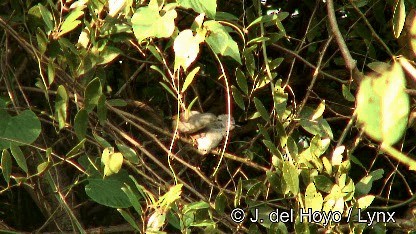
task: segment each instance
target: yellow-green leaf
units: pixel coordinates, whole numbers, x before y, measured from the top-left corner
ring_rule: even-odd
[[[55,104],[55,109],[56,117],[58,121],[59,130],[60,130],[65,127],[65,125],[67,117],[67,112],[68,96],[64,86],[60,85],[57,90],[57,94]]]
[[[60,28],[58,36],[60,37],[65,34],[71,31],[81,24],[81,21],[77,19],[84,14],[82,8],[76,8],[75,10],[71,11],[67,17],[65,19]]]
[[[157,7],[153,7],[149,5],[145,7],[140,7],[134,14],[131,20],[132,25],[134,34],[139,42],[146,38],[153,37],[162,38],[169,37],[173,34],[175,27],[175,23],[174,21],[177,16],[176,10],[170,10],[166,12],[163,16],[161,16]]]
[[[182,93],[185,92],[188,87],[192,82],[196,74],[200,69],[200,67],[197,67],[191,71],[187,76],[184,82],[184,84],[182,88]]]
[[[396,4],[395,5],[393,16],[393,29],[394,35],[397,39],[399,37],[404,26],[406,16],[404,0],[397,0]]]
[[[379,77],[368,76],[361,82],[358,94],[357,95],[357,119],[362,125],[366,134],[375,140],[383,142],[390,145],[394,144],[399,140],[400,140],[407,126],[408,117],[410,105],[408,94],[405,91],[405,79],[403,71],[401,67],[398,63],[395,63],[390,70],[385,72]]]
[[[323,100],[318,106],[313,114],[311,118],[312,121],[318,119],[320,117],[321,117],[325,110],[325,100]]]

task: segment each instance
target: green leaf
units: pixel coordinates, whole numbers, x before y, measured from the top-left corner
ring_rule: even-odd
[[[254,103],[258,112],[259,112],[264,120],[268,122],[270,121],[270,116],[268,112],[260,100],[256,97],[254,97]]]
[[[166,12],[163,16],[161,16],[158,9],[150,6],[140,7],[134,14],[131,20],[132,25],[134,34],[139,42],[147,38],[151,37],[164,38],[169,37],[173,34],[175,27],[175,21],[174,21],[177,16],[177,12],[174,10],[170,10]]]
[[[263,140],[263,142],[273,155],[278,156],[281,160],[283,157],[281,153],[271,141],[267,140]]]
[[[123,192],[128,196],[130,202],[137,213],[138,215],[142,215],[142,209],[140,204],[138,200],[138,198],[135,194],[135,193],[128,184],[125,184],[125,187],[122,188]]]
[[[372,70],[380,75],[389,70],[391,66],[387,63],[386,62],[376,61],[377,62],[372,62],[366,65],[367,66]]]
[[[185,92],[188,87],[192,82],[196,74],[200,69],[200,67],[197,67],[191,71],[187,76],[184,82],[184,84],[182,88],[182,93]]]
[[[107,119],[107,114],[106,99],[105,95],[101,95],[98,101],[97,106],[97,113],[98,119],[101,125],[104,126]]]
[[[75,10],[71,11],[65,19],[60,28],[59,32],[58,37],[60,37],[76,28],[77,26],[81,24],[81,21],[77,19],[84,14],[82,8],[76,8]]]
[[[310,143],[310,151],[313,156],[318,157],[319,157],[325,153],[325,152],[328,148],[330,144],[330,140],[328,138],[324,139],[320,139],[322,138],[318,135],[317,135],[313,137]]]
[[[334,185],[334,183],[326,176],[322,175],[318,175],[314,177],[314,182],[316,186],[317,189],[324,192],[329,193]]]
[[[119,49],[113,46],[105,46],[105,47],[99,54],[97,65],[103,65],[107,64],[111,62],[121,54],[122,54],[122,51]]]
[[[53,18],[51,13],[50,12],[46,7],[39,3],[38,6],[47,30],[47,34],[49,35],[50,33],[54,28]]]
[[[36,32],[36,36],[37,40],[38,48],[41,54],[44,54],[46,52],[49,41],[45,33],[38,27]]]
[[[131,148],[125,145],[120,143],[116,143],[118,149],[126,159],[130,161],[132,163],[139,163],[139,160],[137,155],[135,151]]]
[[[277,58],[271,61],[269,64],[270,69],[273,70],[277,69],[284,60],[284,58],[280,57],[278,58]]]
[[[207,202],[203,201],[199,201],[191,203],[190,203],[184,206],[182,210],[183,215],[184,214],[188,214],[187,213],[202,209],[206,209],[210,208],[210,206]]]
[[[131,206],[131,203],[127,195],[123,192],[121,188],[124,187],[126,182],[131,181],[125,171],[120,172],[120,173],[107,177],[103,179],[99,177],[90,177],[87,179],[88,183],[85,187],[86,194],[94,201],[105,206],[116,208],[126,208]]]
[[[117,210],[122,216],[136,231],[140,232],[143,229],[140,229],[136,223],[136,222],[132,216],[127,212],[121,209],[117,209]]]
[[[28,169],[26,159],[24,155],[19,146],[17,146],[13,144],[10,145],[11,152],[16,161],[18,165],[24,172],[28,173]]]
[[[404,0],[397,0],[397,1],[395,5],[393,16],[393,32],[395,37],[397,38],[399,37],[404,26],[405,21],[406,17],[405,6]]]
[[[67,153],[66,156],[68,158],[70,158],[74,156],[78,153],[79,153],[81,149],[83,149],[85,141],[87,140],[85,138],[82,140]]]
[[[378,169],[374,171],[373,171],[366,176],[361,179],[355,186],[355,194],[356,198],[358,196],[367,195],[370,191],[372,187],[373,182],[382,178],[384,173],[384,170],[382,169]]]
[[[325,100],[323,100],[318,106],[315,110],[311,118],[312,122],[313,121],[317,119],[322,116],[325,110]]]
[[[361,82],[357,97],[357,119],[363,126],[365,133],[375,140],[383,142],[391,146],[400,140],[407,127],[407,123],[410,105],[408,94],[405,91],[405,77],[401,66],[397,63],[395,63],[390,71],[385,72],[379,78],[367,77]]]
[[[176,185],[170,188],[168,192],[163,195],[163,196],[159,198],[156,205],[162,208],[166,209],[170,207],[176,200],[180,199],[180,198],[182,191],[183,184],[176,184]]]
[[[245,106],[242,94],[241,93],[234,85],[231,86],[232,92],[232,93],[234,100],[239,107],[243,110],[245,110]]]
[[[163,60],[159,53],[155,47],[156,46],[150,45],[148,45],[147,48],[156,59],[162,64],[163,64]],[[153,65],[150,67],[153,69],[152,67],[155,67],[155,65]],[[164,75],[163,72],[162,74]]]
[[[264,227],[269,228],[272,224],[272,222],[269,218],[269,214],[270,214],[274,211],[274,212],[277,210],[274,210],[269,206],[261,203],[257,201],[247,201],[247,203],[249,206],[250,212],[252,217],[253,217],[258,214],[258,215],[259,220],[263,220],[264,221],[258,223]],[[262,232],[257,232],[260,233]]]
[[[112,106],[115,107],[123,107],[127,106],[127,102],[125,100],[121,99],[111,99],[107,100],[107,103]]]
[[[274,93],[274,102],[276,113],[279,117],[282,121],[283,119],[283,117],[286,110],[288,95],[289,94],[285,93],[283,87],[281,87],[281,82],[283,81],[279,79],[276,83],[274,87],[275,87]]]
[[[175,70],[180,69],[178,68],[183,67],[185,71],[193,62],[194,62],[197,57],[199,53],[199,45],[201,41],[197,38],[199,37],[194,36],[192,30],[188,29],[181,31],[177,37],[176,37],[174,42],[175,62]]]
[[[10,144],[17,146],[21,145],[25,145],[33,143],[38,137],[41,131],[41,126],[40,122],[35,113],[30,110],[26,110],[17,115],[12,117],[8,113],[5,109],[5,105],[3,106],[0,102],[0,149],[9,148]]]
[[[256,19],[249,24],[246,29],[248,30],[251,27],[257,24],[261,23],[265,23],[274,21],[278,20],[278,18],[277,14],[270,14],[272,15],[267,15],[261,16]]]
[[[237,189],[234,199],[234,207],[238,207],[240,204],[240,202],[242,194],[242,180],[243,179],[239,178],[238,185],[237,184]]]
[[[322,194],[316,190],[315,184],[312,181],[307,187],[305,193],[305,209],[311,208],[313,212],[316,211],[320,212],[322,210],[323,200]]]
[[[355,101],[355,97],[354,96],[350,91],[348,87],[346,85],[342,84],[342,93],[344,98],[348,101],[353,102]]]
[[[297,169],[292,163],[285,161],[284,160],[282,171],[283,177],[287,185],[289,190],[291,191],[293,195],[297,195],[299,192],[299,178],[298,174]]]
[[[237,83],[239,87],[244,93],[246,95],[248,95],[248,91],[247,78],[246,80],[245,75],[238,67],[236,70],[236,77]]]
[[[100,146],[105,148],[112,147],[110,143],[108,142],[103,138],[99,136],[93,132],[93,136],[96,141],[100,144]]]
[[[99,78],[98,77],[89,82],[85,90],[84,95],[85,100],[84,101],[85,108],[84,108],[88,113],[91,112],[98,103],[99,100],[102,94],[102,88],[101,83]]]
[[[258,43],[260,43],[270,40],[270,38],[266,37],[257,37],[247,42],[247,45]]]
[[[82,109],[76,114],[74,122],[74,127],[75,133],[79,140],[81,140],[85,138],[86,133],[88,126],[88,112],[84,109]]]
[[[37,175],[41,175],[45,173],[52,165],[52,163],[48,161],[46,161],[42,163],[37,166]]]
[[[8,185],[10,181],[10,177],[12,168],[12,162],[10,154],[8,150],[7,149],[3,149],[2,153],[1,162],[2,173],[5,180]]]
[[[312,117],[315,111],[311,108],[306,106],[307,107],[304,107],[300,115],[300,123],[302,127],[303,128],[308,132],[314,135],[318,134],[324,137],[328,137],[333,140],[333,134],[331,128],[328,123],[322,116],[315,120],[311,120]]]
[[[214,52],[223,56],[229,56],[231,57],[240,64],[242,64],[239,50],[238,45],[232,38],[229,34],[226,28],[218,22],[214,21],[205,21],[204,25],[210,33],[206,40],[207,44],[211,47]]]
[[[179,0],[177,1],[179,5],[185,8],[190,8],[199,13],[204,13],[209,17],[213,19],[214,19],[216,15],[217,1],[218,0]]]
[[[224,214],[224,211],[227,204],[227,200],[225,195],[221,192],[222,193],[219,193],[215,199],[215,210],[220,214]]]
[[[280,194],[285,194],[286,186],[285,182],[284,181],[281,176],[282,175],[278,175],[276,172],[268,171],[267,170],[266,175],[267,179],[269,182],[274,191],[275,191]]]
[[[49,85],[53,84],[55,77],[55,66],[53,61],[51,59],[48,63],[48,85],[51,86]]]
[[[57,90],[57,92],[55,104],[55,114],[58,121],[59,130],[60,130],[65,127],[65,125],[67,117],[67,113],[68,97],[67,93],[64,86],[60,85]]]
[[[367,196],[360,197],[357,201],[357,208],[364,210],[365,209],[370,206],[373,201],[375,197],[374,195],[365,195]]]

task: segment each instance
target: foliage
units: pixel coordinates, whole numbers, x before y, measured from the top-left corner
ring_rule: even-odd
[[[295,1],[155,0],[23,1],[7,0],[0,2],[1,49],[0,124],[1,171],[0,194],[0,228],[4,231],[67,231],[87,233],[96,231],[154,233],[234,232],[255,233],[313,233],[320,232],[349,233],[400,231],[415,231],[416,221],[414,209],[416,160],[412,152],[415,140],[414,103],[416,72],[415,66],[416,42],[415,3],[409,0],[385,1]],[[220,122],[221,128],[215,143],[203,148],[200,143]],[[372,214],[394,215],[395,222],[369,219]]]

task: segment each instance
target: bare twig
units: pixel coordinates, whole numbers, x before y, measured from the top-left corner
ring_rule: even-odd
[[[329,22],[333,35],[334,35],[342,55],[347,68],[351,73],[353,75],[354,81],[358,84],[362,79],[362,75],[358,70],[356,64],[356,62],[352,57],[343,37],[339,29],[335,14],[334,5],[333,0],[327,0],[327,10]]]

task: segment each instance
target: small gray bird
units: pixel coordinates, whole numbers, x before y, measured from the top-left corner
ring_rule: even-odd
[[[197,143],[198,151],[203,154],[207,154],[209,152],[214,148],[216,148],[225,136],[226,136],[227,130],[228,115],[220,115],[217,117],[211,113],[200,113],[197,111],[191,111],[187,119],[184,112],[180,114],[180,120],[178,124],[178,128],[179,132],[185,133],[192,134],[191,136]],[[230,131],[234,129],[235,123],[234,118],[231,117],[230,126]],[[172,123],[174,128],[176,127],[177,116],[175,116]]]

